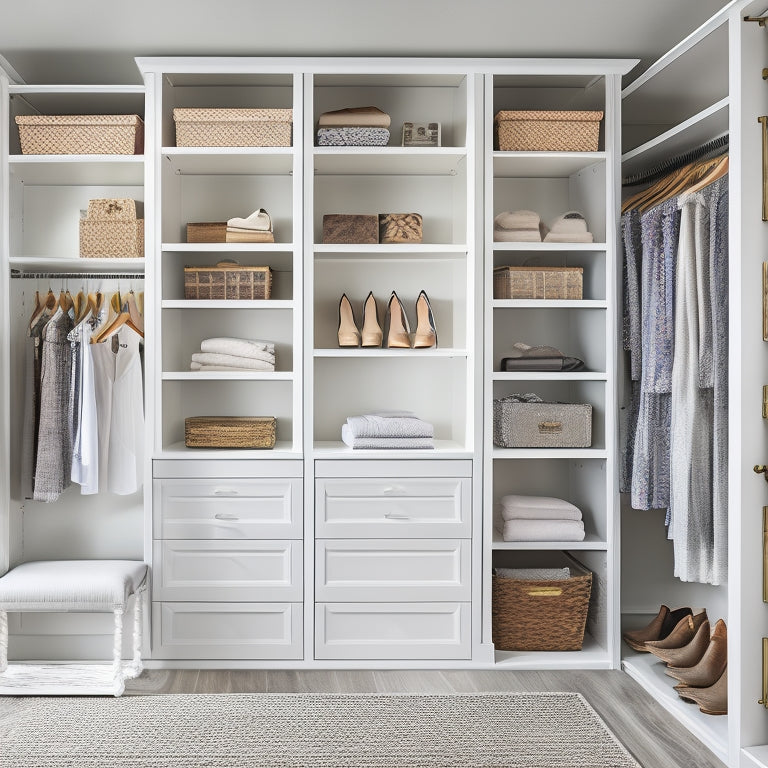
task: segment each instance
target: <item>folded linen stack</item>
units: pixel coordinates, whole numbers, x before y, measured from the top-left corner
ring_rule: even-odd
[[[503,523],[502,533],[504,541],[582,541],[585,537],[585,533],[581,509],[564,500],[550,497],[507,495],[501,498],[501,512]]]
[[[543,233],[545,229],[538,213],[528,210],[519,210],[517,211],[503,212],[497,215],[494,220],[494,242],[541,242]]]
[[[415,413],[408,411],[382,411],[369,414],[348,417],[346,423],[342,425],[342,442],[355,449],[434,449],[434,429],[433,425],[418,418]]]
[[[275,368],[275,345],[271,342],[225,337],[209,338],[202,341],[200,352],[192,354],[191,370],[203,372],[218,371],[230,371],[273,372]]]
[[[587,223],[583,214],[577,211],[568,211],[556,218],[551,224],[547,233],[544,238],[544,242],[577,243],[589,243],[593,242],[593,237],[592,233],[588,231]]]
[[[271,217],[265,209],[261,208],[246,218],[235,217],[227,220],[226,243],[274,243]]]
[[[390,116],[375,106],[348,108],[322,113],[318,119],[317,146],[386,146],[390,139]]]

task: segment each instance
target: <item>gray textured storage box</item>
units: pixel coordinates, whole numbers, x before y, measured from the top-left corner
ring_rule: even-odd
[[[588,404],[578,404],[535,402],[518,402],[511,398],[494,399],[493,422],[493,441],[496,446],[507,448],[571,448],[590,447],[592,442],[591,430],[592,414],[592,406]]]

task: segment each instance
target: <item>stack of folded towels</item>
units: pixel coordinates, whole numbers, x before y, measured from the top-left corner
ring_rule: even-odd
[[[342,425],[342,439],[345,444],[355,449],[434,449],[434,429],[433,425],[418,418],[415,413],[408,411],[381,411],[369,414],[348,417],[346,423]]]
[[[494,220],[494,242],[552,242],[565,243],[572,242],[589,243],[593,242],[593,235],[588,229],[584,215],[577,211],[569,211],[557,217],[548,227],[541,222],[539,214],[533,211],[525,210],[520,210],[499,213]]]
[[[584,541],[585,533],[581,510],[565,500],[549,497],[514,495],[507,495],[501,498],[501,513],[503,524],[502,534],[505,541]]]
[[[587,223],[583,214],[577,211],[568,211],[555,219],[551,224],[547,233],[544,238],[544,242],[575,243],[593,243],[593,234],[588,231]]]
[[[246,371],[273,372],[275,368],[275,346],[273,342],[225,337],[209,338],[202,341],[200,352],[192,354],[191,370],[204,372],[215,371]]]
[[[318,119],[317,146],[387,146],[390,139],[390,116],[375,106],[348,108],[322,113]]]
[[[274,243],[271,217],[265,209],[261,208],[245,218],[236,217],[227,220],[226,243]]]
[[[497,577],[520,580],[533,581],[543,581],[568,580],[570,577],[570,568],[566,567],[560,568],[497,568],[493,570]]]

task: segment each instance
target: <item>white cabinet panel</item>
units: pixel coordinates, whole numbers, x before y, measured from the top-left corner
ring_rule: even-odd
[[[236,604],[155,602],[152,609],[153,627],[153,658],[163,659],[302,659],[302,605],[298,603],[244,603]]]
[[[302,538],[302,482],[300,478],[271,479],[206,479],[164,479],[154,481],[154,534],[157,539],[279,539]]]
[[[377,604],[355,603],[322,603],[316,605],[316,659],[469,659],[471,654],[470,621],[470,603],[385,603]]]
[[[297,541],[222,541],[171,540],[154,542],[154,561],[153,600],[223,601],[296,601],[302,599],[302,543]]]
[[[280,477],[302,477],[303,462],[287,460],[269,461],[257,461],[241,459],[205,459],[193,457],[193,460],[185,459],[157,459],[153,461],[153,477],[158,478],[263,478],[272,479]]]
[[[372,541],[326,540],[316,542],[316,599],[322,601],[405,601],[470,600],[470,572],[471,554],[469,542],[464,540],[380,540]]]
[[[471,536],[471,480],[467,478],[428,478],[414,479],[386,478],[347,478],[316,479],[316,530],[319,537],[377,538],[412,538],[417,537],[440,538],[462,538]]]

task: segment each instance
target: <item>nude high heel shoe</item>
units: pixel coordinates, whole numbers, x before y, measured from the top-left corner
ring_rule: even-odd
[[[727,630],[724,622],[721,618],[716,624],[708,646],[700,661],[694,666],[689,668],[671,667],[667,668],[666,674],[680,681],[680,685],[674,687],[679,691],[686,687],[693,687],[700,688],[712,686],[720,677],[726,669],[727,661]]]
[[[352,306],[346,294],[343,294],[339,303],[339,316],[338,339],[339,347],[358,347],[360,344],[360,332],[357,327]]]
[[[387,345],[388,348],[411,348],[410,335],[410,329],[407,317],[401,302],[393,290],[388,305],[385,322]]]
[[[646,642],[646,648],[662,661],[671,666],[681,668],[689,668],[695,666],[702,658],[709,644],[711,630],[709,621],[705,620],[701,624],[692,640],[687,645],[677,648],[663,648],[657,647],[655,642]]]
[[[424,348],[437,347],[437,337],[435,324],[431,306],[426,292],[422,290],[419,295],[416,302],[417,329],[415,335],[413,348]]]
[[[376,301],[371,290],[365,300],[363,308],[362,347],[382,347],[383,333],[379,323],[378,309]]]

